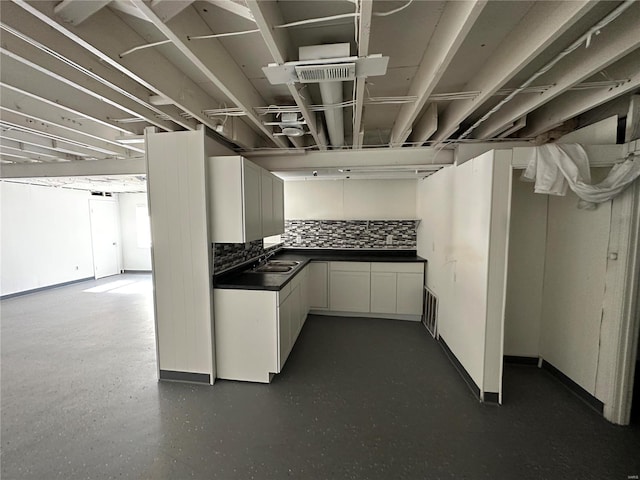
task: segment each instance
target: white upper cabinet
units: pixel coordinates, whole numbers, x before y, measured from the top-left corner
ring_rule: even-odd
[[[275,235],[284,233],[284,194],[283,181],[266,170],[262,170],[262,190],[261,194],[262,202],[262,221],[263,237]]]
[[[211,236],[214,243],[244,243],[284,232],[284,219],[280,220],[279,212],[284,202],[282,197],[283,191],[281,180],[243,157],[237,156],[226,156],[222,157],[209,157],[207,167],[210,223],[212,231]]]

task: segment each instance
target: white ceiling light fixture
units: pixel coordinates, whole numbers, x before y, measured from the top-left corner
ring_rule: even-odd
[[[274,133],[274,136],[300,137],[307,133],[302,127],[302,125],[306,125],[306,120],[298,118],[298,114],[293,112],[283,113],[280,116],[281,121],[273,122],[264,122],[265,125],[278,126],[281,128],[281,133]]]

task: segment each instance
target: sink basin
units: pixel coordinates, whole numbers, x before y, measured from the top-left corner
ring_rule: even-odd
[[[272,265],[283,266],[292,267],[296,266],[301,262],[297,261],[279,260],[271,260],[267,262],[267,265]]]
[[[287,273],[293,270],[294,266],[268,264],[263,266],[257,267],[249,272],[262,273]]]

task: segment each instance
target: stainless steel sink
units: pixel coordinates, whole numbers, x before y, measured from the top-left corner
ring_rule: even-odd
[[[294,267],[296,266],[300,263],[299,261],[279,260],[271,260],[267,262],[267,265],[271,265],[286,266]]]
[[[279,260],[269,260],[266,264],[257,266],[245,272],[252,273],[288,273],[292,271],[300,262],[299,261]]]
[[[267,264],[262,266],[257,267],[249,271],[257,273],[287,273],[293,270],[294,266],[276,265],[271,264]]]

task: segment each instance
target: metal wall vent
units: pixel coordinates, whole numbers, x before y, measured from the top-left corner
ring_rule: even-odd
[[[424,286],[424,313],[422,321],[425,326],[431,335],[435,338],[437,334],[438,301],[438,298],[428,287]]]
[[[340,63],[338,64],[332,64],[295,66],[295,70],[299,80],[302,83],[314,83],[340,81],[354,80],[356,71],[356,63]]]

